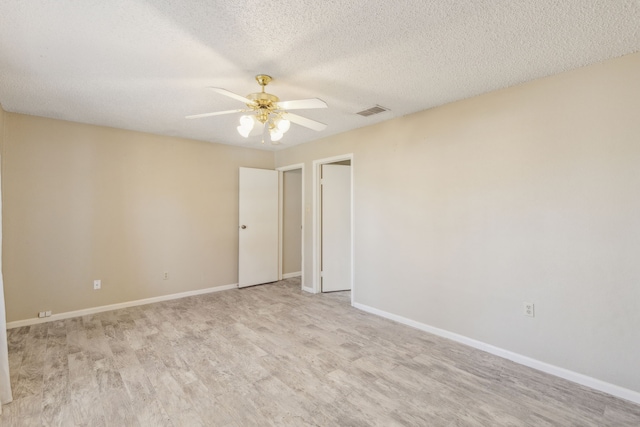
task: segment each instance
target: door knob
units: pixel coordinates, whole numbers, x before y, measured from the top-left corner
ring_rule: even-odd
[[[244,229],[248,228],[245,226],[247,225],[243,225],[239,228]]]

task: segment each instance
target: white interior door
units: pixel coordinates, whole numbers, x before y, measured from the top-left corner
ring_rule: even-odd
[[[243,287],[277,281],[278,275],[278,172],[274,170],[240,168],[239,173],[239,263],[238,286]]]
[[[321,274],[322,292],[342,291],[351,289],[351,167],[347,165],[329,165],[322,165],[322,269]]]

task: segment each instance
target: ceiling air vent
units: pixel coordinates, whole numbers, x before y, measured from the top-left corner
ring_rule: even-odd
[[[377,105],[373,107],[372,107],[356,113],[356,114],[360,115],[364,117],[368,117],[377,114],[381,113],[385,111],[388,111],[390,109],[380,106],[381,105]]]

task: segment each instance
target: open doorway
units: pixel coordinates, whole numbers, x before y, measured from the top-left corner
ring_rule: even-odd
[[[280,279],[301,277],[301,286],[304,290],[305,283],[304,276],[304,234],[303,230],[304,218],[304,164],[298,164],[276,169],[280,174],[280,216],[279,273]]]

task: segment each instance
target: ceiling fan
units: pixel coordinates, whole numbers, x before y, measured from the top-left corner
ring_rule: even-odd
[[[325,124],[288,112],[288,110],[323,108],[327,108],[327,103],[317,98],[286,101],[280,101],[278,97],[265,91],[265,86],[273,80],[271,76],[260,74],[254,77],[262,88],[262,92],[252,93],[245,97],[234,93],[222,88],[211,87],[209,88],[218,93],[245,103],[246,108],[186,116],[187,119],[192,119],[243,112],[249,112],[253,114],[241,116],[238,131],[243,137],[247,138],[257,123],[262,124],[262,143],[268,134],[272,143],[277,145],[289,128],[292,122],[316,131],[321,131],[327,128]]]

